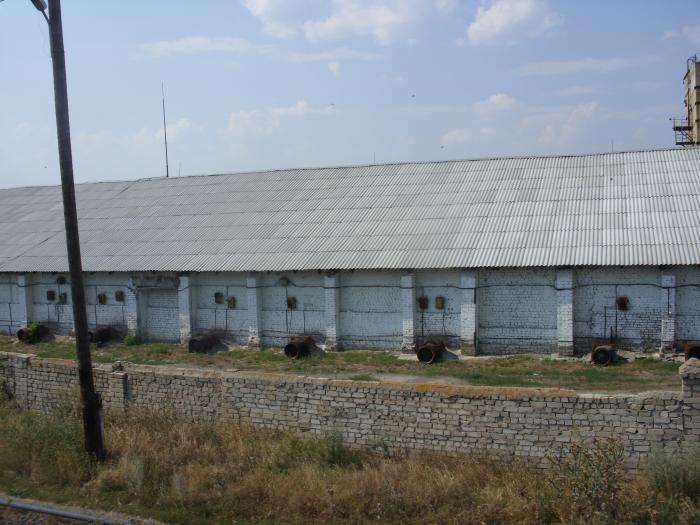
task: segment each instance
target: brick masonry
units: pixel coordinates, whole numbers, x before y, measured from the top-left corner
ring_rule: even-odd
[[[411,347],[416,337],[442,337],[450,347],[466,354],[508,354],[531,352],[570,354],[590,351],[592,343],[613,337],[621,348],[655,350],[662,346],[680,346],[684,341],[700,340],[700,268],[613,267],[605,268],[580,268],[342,271],[330,274],[322,272],[219,273],[159,274],[86,274],[86,292],[90,325],[109,325],[147,340],[186,341],[191,334],[217,331],[235,343],[252,345],[282,345],[293,335],[309,335],[330,348],[398,349]],[[66,274],[0,274],[0,333],[14,333],[31,320],[49,325],[55,333],[66,334],[72,330],[72,309]],[[68,294],[68,305],[46,298],[49,292]],[[617,298],[627,297],[629,307],[623,311],[616,306]],[[124,292],[124,301],[116,301],[116,292]],[[98,299],[101,294],[107,298],[102,304]],[[419,298],[426,300],[422,309]]]
[[[656,448],[678,449],[683,443],[700,441],[700,360],[691,360],[680,369],[682,392],[659,392],[635,395],[597,395],[557,389],[528,389],[416,384],[358,382],[250,372],[197,370],[124,364],[95,366],[96,388],[102,393],[106,410],[114,415],[130,409],[169,411],[192,420],[225,420],[319,436],[330,433],[339,433],[348,445],[360,447],[387,447],[391,449],[424,449],[455,453],[482,453],[499,456],[528,458],[544,465],[547,455],[555,452],[561,444],[592,441],[597,438],[618,438],[624,446],[627,465],[634,469]],[[0,353],[0,379],[21,408],[46,413],[59,407],[72,395],[77,395],[77,373],[75,364],[69,361],[42,359],[26,354]]]

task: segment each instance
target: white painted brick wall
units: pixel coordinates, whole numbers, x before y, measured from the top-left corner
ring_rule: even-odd
[[[60,334],[69,334],[73,329],[73,320],[70,287],[68,279],[68,274],[53,274],[41,273],[32,275],[31,300],[32,298],[31,317],[32,321],[38,322],[49,326],[53,332]],[[66,293],[68,298],[68,303],[64,305],[59,304],[58,297],[60,293]],[[47,301],[47,291],[53,290],[56,294],[56,301]],[[66,280],[66,284],[58,284],[57,279],[63,276]]]
[[[20,328],[18,320],[22,317],[19,311],[19,301],[16,276],[13,274],[0,274],[0,333],[8,335],[14,333]]]
[[[590,351],[592,340],[608,340],[612,333],[623,347],[652,349],[657,349],[660,344],[661,320],[665,317],[666,305],[665,294],[660,285],[661,271],[657,268],[606,268],[602,269],[580,269],[575,272],[574,315],[574,326],[575,346],[578,351]],[[615,298],[625,296],[629,298],[629,309],[625,311],[617,310]]]
[[[186,344],[192,336],[193,319],[192,296],[192,289],[190,285],[192,280],[189,275],[180,275],[178,278],[178,286],[177,290],[178,300],[178,312],[179,334],[179,339],[181,343]]]
[[[522,270],[502,270],[483,270],[479,272],[479,289],[477,294],[478,316],[478,353],[495,354],[529,352],[553,352],[557,350],[557,294],[555,288],[556,269]]]
[[[291,272],[287,273],[270,273],[262,274],[259,279],[262,303],[261,310],[261,328],[263,344],[278,345],[285,343],[291,335],[310,335],[323,341],[325,337],[325,291],[323,285],[323,274],[316,272]],[[295,297],[297,301],[297,310],[287,309],[287,297]],[[289,280],[287,286],[280,285],[283,279]]]
[[[247,290],[246,285],[246,275],[242,273],[205,273],[194,276],[192,282],[193,320],[195,333],[209,332],[214,331],[221,333],[241,344],[247,344],[249,335]],[[215,293],[222,293],[224,300],[224,304],[217,304],[215,300]],[[229,308],[227,300],[230,296],[235,298],[235,308]]]
[[[177,289],[164,289],[152,288],[152,289],[139,289],[139,300],[140,304],[139,313],[142,319],[140,326],[144,339],[151,341],[180,341],[180,333],[178,294]]]
[[[456,270],[437,270],[433,271],[415,271],[415,292],[414,329],[417,337],[434,336],[445,336],[457,340],[460,335],[460,317],[461,305],[460,272]],[[417,299],[422,296],[428,297],[428,309],[422,310],[418,307]],[[436,308],[436,299],[439,295],[445,298],[445,307],[442,311]]]
[[[466,319],[476,311],[479,351],[487,354],[528,351],[556,351],[558,342],[566,340],[567,292],[555,289],[557,270],[498,270],[466,272],[477,280],[476,304],[465,302],[462,272],[454,270],[413,271],[413,293],[401,292],[401,271],[342,271],[337,274],[338,289],[330,297],[325,274],[317,272],[268,273],[259,275],[260,332],[266,344],[282,344],[291,335],[311,334],[323,342],[327,334],[335,332],[338,341],[346,348],[399,349],[404,333],[404,309],[409,313],[415,336],[446,335],[458,339],[467,328],[461,327],[460,314]],[[632,348],[657,348],[661,343],[662,324],[669,339],[673,327],[676,341],[700,340],[700,268],[610,268],[573,270],[573,333],[576,350],[589,352],[592,339],[608,339],[611,326],[623,344]],[[178,295],[176,290],[141,288],[134,296],[129,274],[121,273],[86,274],[87,313],[90,325],[112,325],[136,333],[137,325],[143,338],[176,341],[180,336]],[[195,274],[191,283],[193,331],[224,330],[239,343],[247,343],[251,324],[247,275],[239,273]],[[30,319],[50,325],[57,334],[72,332],[72,304],[61,305],[46,300],[47,289],[70,294],[69,284],[59,285],[55,281],[61,274],[31,274],[28,291]],[[0,331],[13,334],[25,322],[17,274],[1,274],[0,279]],[[218,291],[236,298],[236,308],[231,311],[225,303],[217,306],[213,295]],[[630,310],[624,313],[615,308],[615,298],[623,295],[630,298]],[[332,327],[327,309],[331,297],[337,301],[337,325]],[[671,289],[668,285],[670,277],[675,277],[675,319],[668,307]],[[416,299],[423,294],[429,298],[429,308],[421,314]],[[286,296],[297,297],[298,310],[287,310]],[[435,296],[445,296],[445,312],[435,309]],[[127,301],[118,304],[114,292],[124,290]],[[107,305],[98,305],[97,294],[107,293]],[[289,287],[279,286],[282,276],[290,280]],[[405,297],[410,297],[412,310],[403,306]]]
[[[684,267],[673,270],[676,276],[676,339],[681,341],[694,340],[700,340],[700,268],[694,267]]]
[[[325,342],[328,350],[338,350],[342,349],[342,343],[339,342],[338,335],[339,306],[341,279],[338,273],[333,272],[324,276],[325,316]]]
[[[460,295],[461,299],[460,314],[460,346],[463,354],[472,356],[476,355],[478,350],[476,344],[478,320],[478,306],[476,302],[478,278],[478,272],[474,270],[465,270],[460,271]]]
[[[128,292],[129,278],[128,274],[116,274],[96,273],[84,275],[87,316],[89,327],[102,326],[111,326],[119,330],[125,336],[127,332],[127,312],[128,308],[126,299],[122,302],[116,301],[116,291]],[[100,305],[97,296],[102,293],[106,294],[106,304]]]
[[[341,283],[339,313],[339,333],[343,346],[347,348],[361,348],[398,349],[402,342],[402,309],[400,283],[401,271],[357,271],[345,271],[341,273]]]
[[[556,273],[557,313],[557,327],[558,353],[561,355],[573,355],[574,351],[573,328],[573,270],[569,269],[559,269]]]
[[[252,347],[258,347],[262,344],[261,323],[262,296],[261,291],[261,279],[259,275],[252,273],[246,276],[247,306],[249,334],[248,337],[248,345]]]

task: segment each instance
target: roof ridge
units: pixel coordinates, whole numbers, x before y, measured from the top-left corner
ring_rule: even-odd
[[[371,164],[353,164],[330,166],[311,166],[291,168],[282,168],[233,172],[207,173],[186,175],[169,178],[174,180],[209,177],[280,173],[284,172],[367,168],[377,167],[456,163],[461,162],[470,162],[508,160],[572,158],[607,156],[635,153],[643,153],[696,150],[700,150],[700,146],[680,148],[676,147],[635,149],[605,152],[537,155],[521,155],[462,158],[438,160],[408,161],[402,161]],[[163,181],[167,177],[144,177],[136,179],[110,180],[104,181],[89,181],[76,183],[76,186],[84,186],[94,184],[121,184],[151,181]],[[0,188],[0,190],[35,188],[53,188],[61,185],[41,185],[37,186],[19,186],[7,188]]]

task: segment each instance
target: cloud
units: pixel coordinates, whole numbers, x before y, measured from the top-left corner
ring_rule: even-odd
[[[292,36],[297,33],[299,23],[303,22],[303,2],[296,0],[243,0],[243,4],[250,12],[254,16],[262,22],[264,32],[271,36],[278,38],[286,38]]]
[[[572,143],[580,134],[583,128],[591,121],[598,111],[599,107],[597,103],[593,101],[587,103],[570,106],[548,108],[538,113],[524,118],[521,123],[524,128],[540,128],[538,143],[546,145],[562,145]]]
[[[290,60],[300,62],[314,62],[318,61],[323,62],[347,60],[372,61],[382,59],[382,55],[374,53],[360,51],[344,47],[315,52],[296,52],[289,55]]]
[[[341,70],[341,66],[338,62],[334,61],[332,61],[328,63],[328,68],[331,73],[336,76],[340,76]]]
[[[198,36],[194,36],[171,40],[166,40],[145,44],[141,47],[154,57],[164,57],[179,54],[224,53],[238,53],[250,51],[256,48],[250,41],[241,38],[225,37],[214,38]]]
[[[309,41],[316,42],[342,39],[355,36],[367,36],[384,45],[392,43],[409,28],[422,20],[426,14],[431,12],[450,13],[457,5],[457,0],[335,0],[331,2],[319,0],[304,2],[300,0],[243,0],[243,5],[256,17],[260,20],[266,33],[274,37],[285,38],[301,33]]]
[[[166,127],[169,142],[170,141],[176,141],[182,137],[187,131],[193,129],[194,126],[192,121],[187,118],[179,118],[175,123],[169,124]],[[162,129],[157,132],[157,136],[161,141],[163,138],[163,131]]]
[[[188,133],[192,131],[204,132],[204,128],[200,126],[195,125],[193,121],[187,117],[183,117],[172,123],[166,125],[168,139],[168,143],[180,141]],[[162,144],[164,140],[164,133],[162,128],[155,130],[148,128],[142,128],[137,132],[130,136],[125,137],[122,139],[137,146],[151,146],[154,144]],[[85,143],[98,141],[99,142],[105,142],[105,139],[110,137],[107,131],[100,131],[89,133],[82,133],[81,138]],[[109,140],[117,140],[111,138]]]
[[[449,131],[444,134],[441,141],[443,145],[456,144],[470,142],[489,137],[494,135],[496,130],[494,128],[486,127],[481,128],[462,128]]]
[[[395,40],[405,27],[412,24],[418,20],[419,16],[418,2],[407,1],[403,2],[370,2],[359,0],[335,0],[333,10],[330,15],[324,18],[311,19],[304,22],[303,27],[304,35],[309,41],[316,42],[327,40],[335,40],[352,36],[372,36],[379,44],[386,45]]]
[[[317,108],[311,107],[305,100],[301,100],[290,106],[286,107],[275,107],[259,110],[237,111],[230,113],[227,130],[230,135],[237,136],[270,134],[281,130],[283,122],[292,119],[296,119],[311,115],[329,115],[335,111],[330,107],[322,108]]]
[[[493,95],[482,101],[477,102],[475,105],[475,109],[480,113],[485,114],[498,112],[507,110],[513,107],[516,101],[515,98],[503,93],[499,93]]]
[[[512,45],[522,38],[538,36],[561,22],[561,17],[549,10],[544,0],[496,0],[489,3],[483,2],[477,11],[476,17],[467,29],[467,38],[469,43],[474,46],[483,45]]]
[[[554,61],[530,63],[520,67],[518,71],[522,74],[527,75],[550,75],[567,74],[584,72],[603,73],[620,71],[654,63],[658,61],[658,58],[654,56],[643,56],[627,58],[619,57],[604,59],[597,59],[589,58],[567,61]]]

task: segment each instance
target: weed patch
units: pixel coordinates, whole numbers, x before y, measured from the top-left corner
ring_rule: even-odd
[[[109,456],[106,464],[94,465],[84,456],[80,421],[69,415],[43,416],[19,412],[8,403],[0,404],[0,488],[17,495],[130,513],[180,524],[228,523],[333,524],[442,524],[579,523],[589,525],[608,523],[695,523],[698,516],[696,474],[675,475],[674,465],[662,459],[663,467],[649,468],[648,473],[632,480],[621,470],[621,450],[616,442],[600,442],[590,447],[575,445],[561,450],[551,471],[544,472],[514,460],[508,466],[483,458],[388,451],[378,454],[346,448],[339,434],[331,433],[319,439],[306,439],[290,433],[233,424],[192,423],[165,413],[132,412],[128,416],[107,419],[106,434]]]

